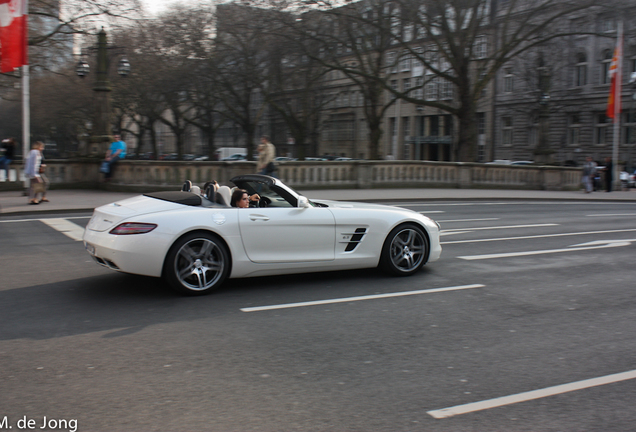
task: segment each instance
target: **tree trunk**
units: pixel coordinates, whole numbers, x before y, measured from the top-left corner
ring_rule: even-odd
[[[464,95],[460,101],[460,106],[457,112],[458,126],[458,140],[456,144],[455,155],[455,161],[460,162],[476,162],[477,129],[477,125],[475,109],[475,105],[471,102],[470,95]]]

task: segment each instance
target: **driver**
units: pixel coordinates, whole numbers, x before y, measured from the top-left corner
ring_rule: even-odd
[[[247,191],[243,189],[236,189],[232,194],[230,202],[232,207],[244,208],[248,208],[251,204],[254,205],[260,200],[260,195],[256,194],[249,196]]]

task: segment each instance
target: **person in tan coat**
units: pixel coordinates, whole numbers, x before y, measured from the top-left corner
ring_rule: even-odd
[[[274,161],[276,154],[276,150],[274,145],[270,142],[270,138],[265,135],[261,137],[261,143],[257,149],[259,153],[259,157],[257,165],[257,172],[264,175],[275,176],[276,167]]]

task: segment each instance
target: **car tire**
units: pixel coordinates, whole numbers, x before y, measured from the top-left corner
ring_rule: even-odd
[[[230,267],[229,253],[224,243],[217,237],[209,233],[201,232],[195,232],[182,237],[172,246],[167,255],[164,267],[164,276],[172,288],[183,295],[205,295],[219,287],[227,277]]]
[[[404,224],[393,229],[389,234],[385,240],[381,254],[380,265],[384,270],[394,275],[403,276],[408,276],[418,272],[428,259],[429,253],[429,242],[427,237],[422,228],[414,224]]]

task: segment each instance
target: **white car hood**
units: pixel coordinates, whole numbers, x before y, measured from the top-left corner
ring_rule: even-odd
[[[146,214],[173,210],[183,208],[183,205],[141,195],[119,201],[96,208],[91,219],[87,225],[87,229],[95,231],[104,231],[110,229],[115,226],[121,221],[132,216],[138,216]]]
[[[320,199],[318,200],[310,200],[313,202],[321,203],[329,206],[329,208],[344,208],[367,209],[393,209],[403,211],[412,211],[401,207],[390,206],[381,204],[376,204],[360,202],[346,202],[340,201],[324,200]]]

